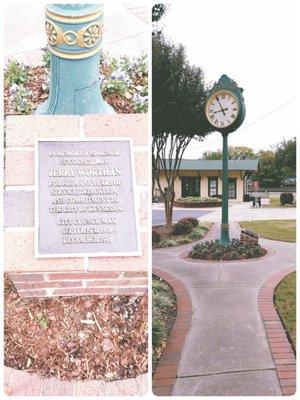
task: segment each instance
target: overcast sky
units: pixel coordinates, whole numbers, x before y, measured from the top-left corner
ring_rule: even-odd
[[[288,138],[295,136],[299,114],[296,110],[296,88],[295,84],[296,76],[296,55],[298,44],[296,40],[296,2],[291,0],[272,1],[262,0],[258,1],[252,0],[234,1],[200,0],[196,1],[173,1],[163,22],[165,34],[176,43],[182,43],[186,48],[188,58],[191,63],[202,67],[207,81],[216,81],[224,73],[236,80],[239,86],[243,87],[246,106],[246,117],[242,126],[235,132],[229,135],[229,145],[246,145],[256,150],[269,148],[271,144],[279,142],[283,137]],[[215,133],[208,136],[202,143],[192,142],[186,152],[184,158],[199,158],[203,151],[221,148],[221,133]]]

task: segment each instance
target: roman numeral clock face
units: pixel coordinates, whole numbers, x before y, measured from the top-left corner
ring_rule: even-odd
[[[238,102],[235,96],[230,92],[223,90],[217,92],[211,96],[207,103],[206,108],[206,115],[212,125],[217,128],[226,128],[230,126],[236,119],[238,115],[239,109]]]

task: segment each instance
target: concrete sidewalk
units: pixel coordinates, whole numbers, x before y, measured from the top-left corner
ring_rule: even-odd
[[[183,259],[179,256],[192,245],[161,249],[153,251],[153,265],[161,270],[169,272],[183,283],[189,291],[193,306],[192,325],[187,336],[181,357],[173,391],[173,395],[183,396],[196,395],[226,395],[230,396],[261,395],[269,396],[282,394],[258,306],[258,293],[263,283],[274,273],[290,267],[295,267],[296,247],[295,243],[286,243],[261,239],[262,246],[270,250],[270,255],[262,258],[244,261],[216,262],[191,262]],[[231,223],[231,237],[238,236],[239,228],[237,224]],[[217,225],[210,234],[210,239],[219,235],[219,229]]]
[[[27,4],[17,7],[15,3],[7,4],[4,8],[4,45],[3,51],[5,64],[10,58],[14,58],[28,65],[40,65],[42,61],[42,53],[40,49],[46,46],[46,36],[44,27],[45,19],[44,4],[37,2]],[[128,4],[105,4],[104,15],[104,28],[102,46],[103,51],[108,52],[110,56],[115,57],[126,55],[131,57],[138,56],[142,53],[147,53],[148,43],[148,9],[146,3],[130,3]]]
[[[251,203],[239,203],[233,205],[229,209],[229,221],[244,221],[261,220],[284,219],[296,219],[296,208],[253,208]],[[221,209],[217,209],[212,212],[208,215],[205,215],[199,218],[199,221],[206,221],[217,222],[221,221]]]

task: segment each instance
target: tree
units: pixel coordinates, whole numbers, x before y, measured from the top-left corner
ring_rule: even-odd
[[[292,139],[287,140],[283,139],[278,145],[274,146],[275,152],[275,160],[278,168],[282,169],[287,178],[296,176],[296,136]]]
[[[155,4],[152,9],[152,22],[157,22],[165,15],[167,8],[168,7],[164,4]]]
[[[228,153],[229,159],[236,160],[250,159],[257,158],[256,154],[254,153],[253,149],[245,146],[229,146],[228,149]],[[208,151],[204,152],[202,158],[205,159],[219,160],[222,159],[222,151],[220,148],[219,150],[213,151]]]
[[[202,68],[189,65],[183,45],[177,46],[166,40],[161,32],[156,32],[152,38],[153,51],[152,56],[152,128],[152,153],[153,169],[152,178],[153,188],[156,181],[165,204],[166,226],[171,229],[172,223],[173,205],[175,197],[174,186],[184,151],[192,139],[201,140],[211,131],[204,115],[204,107],[207,95]],[[159,170],[163,174],[167,186],[163,188],[160,179]]]
[[[252,176],[252,180],[257,180],[260,182],[260,186],[265,188],[272,187],[280,187],[282,181],[284,177],[282,169],[277,167],[275,152],[271,150],[261,150],[256,154],[259,159],[259,166],[258,171],[254,172]]]

